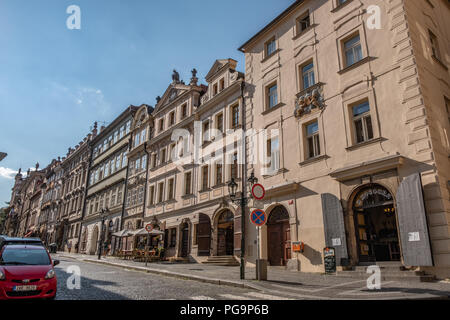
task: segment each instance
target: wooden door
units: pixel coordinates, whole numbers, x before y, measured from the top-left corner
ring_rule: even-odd
[[[199,223],[197,227],[197,235],[198,251],[198,255],[201,256],[208,256],[210,255],[210,251],[211,227],[210,220],[208,216],[204,214],[200,214],[199,221]]]
[[[189,228],[187,224],[185,224],[182,229],[182,232],[181,257],[187,257],[188,253],[189,245]]]

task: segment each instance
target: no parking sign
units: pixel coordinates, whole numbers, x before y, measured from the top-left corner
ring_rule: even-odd
[[[250,216],[251,220],[252,223],[259,227],[265,224],[267,220],[267,218],[266,214],[263,210],[259,209],[257,209],[253,211]]]

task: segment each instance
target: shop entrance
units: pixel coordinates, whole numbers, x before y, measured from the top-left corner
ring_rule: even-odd
[[[291,257],[291,247],[290,232],[289,215],[286,209],[282,206],[276,206],[271,212],[267,224],[268,260],[271,266],[285,266],[287,262]]]
[[[217,237],[217,246],[218,244],[217,251],[217,256],[230,255],[234,255],[234,216],[232,212],[228,210],[223,211],[218,218]]]
[[[393,261],[400,261],[401,256],[400,251],[394,202],[392,195],[384,188],[378,185],[371,185],[358,192],[353,203],[353,208],[357,243],[360,262]]]
[[[189,227],[188,223],[184,223],[181,227],[182,234],[181,251],[181,257],[186,257],[188,256],[189,242]]]

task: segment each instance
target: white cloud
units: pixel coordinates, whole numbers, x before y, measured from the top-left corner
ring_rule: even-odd
[[[15,178],[14,177],[17,173],[18,172],[14,170],[9,168],[1,167],[0,168],[0,178],[11,179]]]

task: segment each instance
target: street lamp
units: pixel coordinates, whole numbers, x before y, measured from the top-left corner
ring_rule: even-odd
[[[238,185],[235,181],[233,177],[228,184],[228,188],[229,194],[231,201],[241,206],[241,244],[240,267],[240,279],[243,280],[245,279],[245,265],[244,261],[245,253],[245,207],[247,206],[249,198],[252,196],[247,197],[246,186],[244,179],[242,179],[242,189],[240,198],[237,197],[236,193]],[[247,181],[252,187],[258,180],[254,175],[253,171]]]
[[[104,239],[104,231],[103,233],[104,226],[104,222],[109,211],[109,209],[107,208],[102,208],[100,212],[101,222],[101,227],[99,244],[98,255],[98,260],[102,259],[101,258],[102,250]]]

